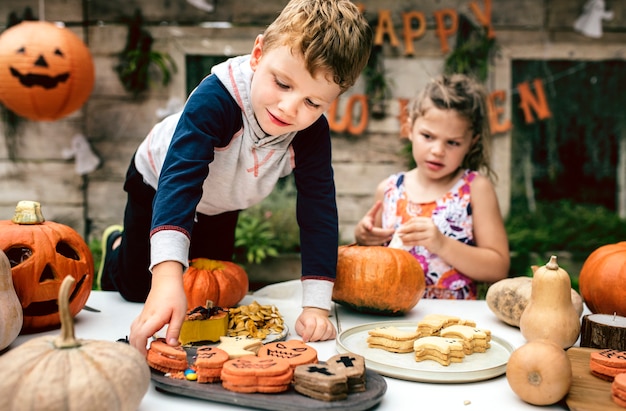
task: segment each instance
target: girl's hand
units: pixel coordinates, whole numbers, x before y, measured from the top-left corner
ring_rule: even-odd
[[[168,261],[157,265],[153,268],[152,286],[141,313],[131,324],[129,342],[145,356],[147,352],[147,341],[167,323],[166,341],[170,346],[179,346],[178,338],[187,309],[187,303],[182,281],[182,267],[179,262]]]
[[[382,211],[382,201],[377,201],[360,221],[355,228],[355,238],[358,245],[380,245],[389,241],[390,241],[394,233],[394,229],[384,229],[379,226],[376,226],[376,221],[381,219],[379,216]]]
[[[336,338],[336,330],[329,318],[329,312],[323,309],[312,307],[305,307],[296,322],[295,327],[297,334],[301,336],[304,342],[324,341]]]
[[[422,246],[432,253],[437,254],[443,245],[445,240],[445,237],[429,217],[413,217],[397,229],[397,234],[405,246]]]

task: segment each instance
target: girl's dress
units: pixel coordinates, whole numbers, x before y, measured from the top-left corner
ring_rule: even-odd
[[[430,217],[443,234],[469,245],[475,245],[473,234],[473,223],[470,199],[470,184],[477,175],[475,171],[466,170],[451,189],[442,197],[433,202],[425,203],[418,203],[410,201],[407,197],[406,188],[404,183],[405,173],[392,174],[388,179],[384,193],[382,221],[383,228],[392,228],[396,229],[414,216],[421,216]],[[475,282],[451,266],[422,246],[403,247],[417,258],[421,265],[425,274],[426,287],[423,298],[444,299],[476,299],[477,294]]]

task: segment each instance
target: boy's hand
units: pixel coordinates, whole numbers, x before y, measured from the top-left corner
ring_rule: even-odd
[[[336,330],[329,318],[329,312],[323,309],[312,307],[305,307],[296,322],[295,327],[297,334],[301,336],[304,342],[324,341],[336,338]]]
[[[355,236],[356,240],[359,245],[380,245],[391,240],[395,229],[384,229],[375,225],[375,223],[377,216],[381,211],[382,207],[382,201],[377,201],[372,207],[358,223],[355,229]]]
[[[141,354],[146,355],[147,351],[146,347],[148,339],[150,338],[165,325],[168,324],[166,335],[166,340],[169,345],[175,346],[179,345],[178,339],[187,308],[187,303],[182,281],[182,267],[179,263],[168,261],[155,266],[153,272],[151,289],[141,313],[133,322],[131,326],[129,341],[131,345],[138,349]]]

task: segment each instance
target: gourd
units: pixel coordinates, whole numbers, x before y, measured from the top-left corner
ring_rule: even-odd
[[[592,313],[626,316],[626,273],[626,241],[602,246],[593,251],[586,259],[581,269],[579,279],[579,287],[584,301]]]
[[[19,201],[12,219],[0,221],[0,247],[10,260],[13,284],[23,310],[23,319],[22,334],[55,328],[60,325],[60,317],[56,301],[58,297],[60,287],[64,277],[71,276],[77,281],[69,303],[71,315],[74,316],[84,307],[92,288],[94,273],[93,257],[88,246],[79,233],[69,226],[51,221],[46,221],[41,210],[40,203],[33,201]]]
[[[487,305],[497,318],[508,324],[519,328],[519,324],[520,318],[530,299],[532,288],[532,277],[524,276],[506,278],[498,281],[489,286],[485,298]],[[571,287],[570,293],[572,302],[579,317],[583,314],[583,301],[581,295]],[[535,272],[537,267],[533,267]]]
[[[0,356],[0,368],[3,374],[2,384],[0,384],[0,409],[4,411],[54,410],[67,411],[136,411],[150,384],[150,370],[144,357],[133,347],[127,344],[113,341],[83,340],[75,338],[73,319],[69,310],[69,296],[71,288],[75,282],[73,277],[69,276],[64,278],[59,294],[58,301],[61,314],[61,335],[55,336],[46,335],[34,338]]]
[[[190,265],[183,276],[183,284],[186,296],[189,311],[199,306],[205,306],[209,299],[216,306],[225,308],[234,306],[242,300],[248,292],[249,282],[246,271],[240,265],[227,261],[214,260],[203,258],[197,258],[190,261]]]
[[[557,403],[568,393],[573,379],[570,359],[560,346],[549,340],[534,340],[519,347],[511,354],[506,367],[506,377],[510,387],[523,401],[535,405],[548,405]]]
[[[350,245],[338,247],[338,260],[336,276],[332,296],[333,301],[360,312],[384,315],[402,315],[411,310],[419,301],[422,297],[425,289],[425,278],[421,265],[415,257],[405,250],[380,246],[367,246]]]
[[[23,314],[21,305],[13,286],[10,263],[4,252],[0,249],[0,351],[9,346],[18,336],[23,324]]]
[[[531,341],[539,339],[549,339],[564,349],[573,345],[579,337],[580,329],[580,317],[572,303],[571,296],[571,281],[568,273],[557,265],[557,257],[553,255],[547,264],[537,269],[533,275],[531,297],[520,318],[520,331],[527,341]]]

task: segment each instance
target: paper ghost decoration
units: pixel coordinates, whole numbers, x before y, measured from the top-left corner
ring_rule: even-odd
[[[73,137],[71,148],[63,150],[62,154],[65,159],[69,159],[74,158],[76,167],[75,167],[77,174],[82,175],[88,174],[98,168],[100,164],[100,159],[94,154],[88,141],[82,134],[78,134]]]
[[[602,26],[602,20],[613,20],[613,11],[605,11],[605,4],[604,0],[588,0],[584,6],[582,15],[575,21],[574,29],[586,36],[593,38],[599,38],[603,35]]]

